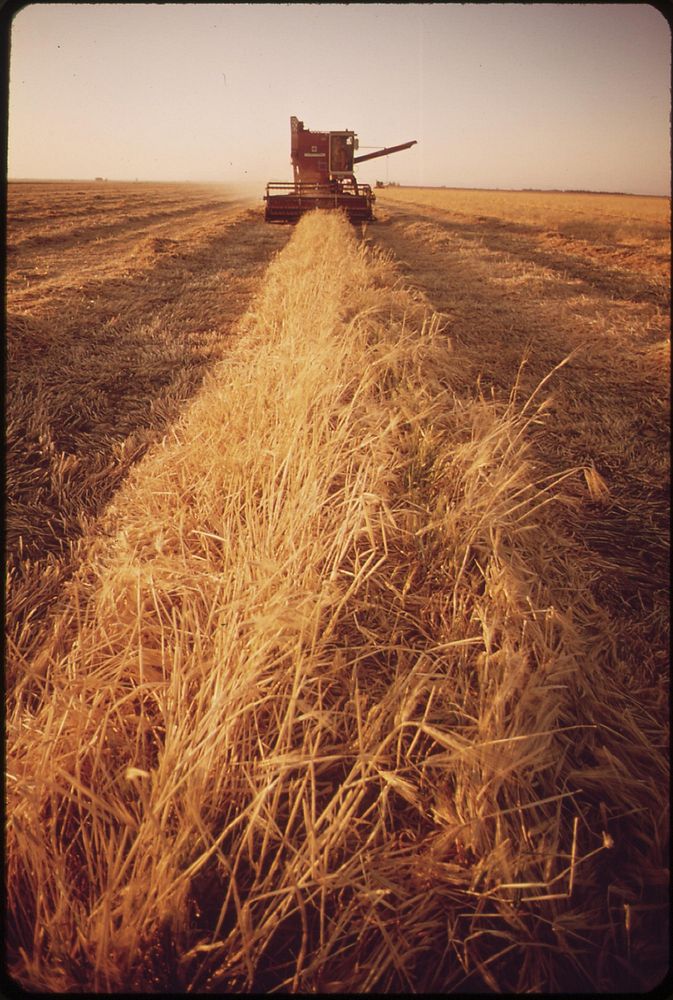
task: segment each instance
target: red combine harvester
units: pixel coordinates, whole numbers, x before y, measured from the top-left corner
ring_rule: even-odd
[[[373,220],[372,206],[375,198],[369,185],[357,183],[353,170],[355,164],[403,150],[417,144],[415,140],[355,157],[358,144],[356,134],[351,131],[318,132],[305,129],[303,122],[291,116],[291,157],[294,175],[294,182],[271,182],[267,184],[265,198],[265,220],[269,222],[295,222],[303,213],[316,208],[345,209],[352,222]]]

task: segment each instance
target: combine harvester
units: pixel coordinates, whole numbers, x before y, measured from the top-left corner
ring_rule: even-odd
[[[265,221],[270,222],[296,222],[302,214],[315,208],[344,209],[352,222],[369,221],[374,218],[372,208],[375,197],[369,184],[357,184],[353,169],[355,164],[403,150],[416,144],[416,140],[357,156],[358,142],[355,132],[349,131],[319,132],[305,129],[303,122],[291,116],[291,157],[295,182],[268,182],[265,197]]]

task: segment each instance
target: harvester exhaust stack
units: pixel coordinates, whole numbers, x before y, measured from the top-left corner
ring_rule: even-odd
[[[316,208],[345,209],[352,222],[373,220],[372,208],[375,197],[369,184],[358,184],[353,169],[355,164],[409,148],[416,144],[415,140],[355,157],[358,144],[356,134],[349,130],[329,132],[312,131],[304,128],[304,124],[293,115],[291,119],[291,156],[294,178],[293,182],[268,182],[265,196],[265,221],[294,222],[305,212]]]

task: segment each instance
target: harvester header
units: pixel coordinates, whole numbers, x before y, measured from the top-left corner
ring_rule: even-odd
[[[357,134],[350,130],[323,132],[306,129],[302,121],[293,115],[290,120],[291,128],[291,158],[294,178],[293,182],[268,182],[265,196],[265,221],[296,221],[304,212],[317,208],[345,208],[351,221],[367,221],[373,219],[372,207],[375,198],[369,185],[357,183],[354,172],[354,164],[407,149],[416,144],[416,140],[378,150],[359,156],[354,156],[358,146]]]

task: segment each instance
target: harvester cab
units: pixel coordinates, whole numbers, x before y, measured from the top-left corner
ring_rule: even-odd
[[[416,144],[416,140],[357,156],[358,142],[356,134],[350,130],[323,132],[308,130],[298,118],[291,116],[291,156],[294,178],[293,182],[268,182],[265,196],[265,220],[271,222],[294,222],[305,212],[316,208],[345,209],[352,222],[373,220],[373,204],[375,197],[369,184],[358,184],[354,172],[354,164],[409,148]]]

